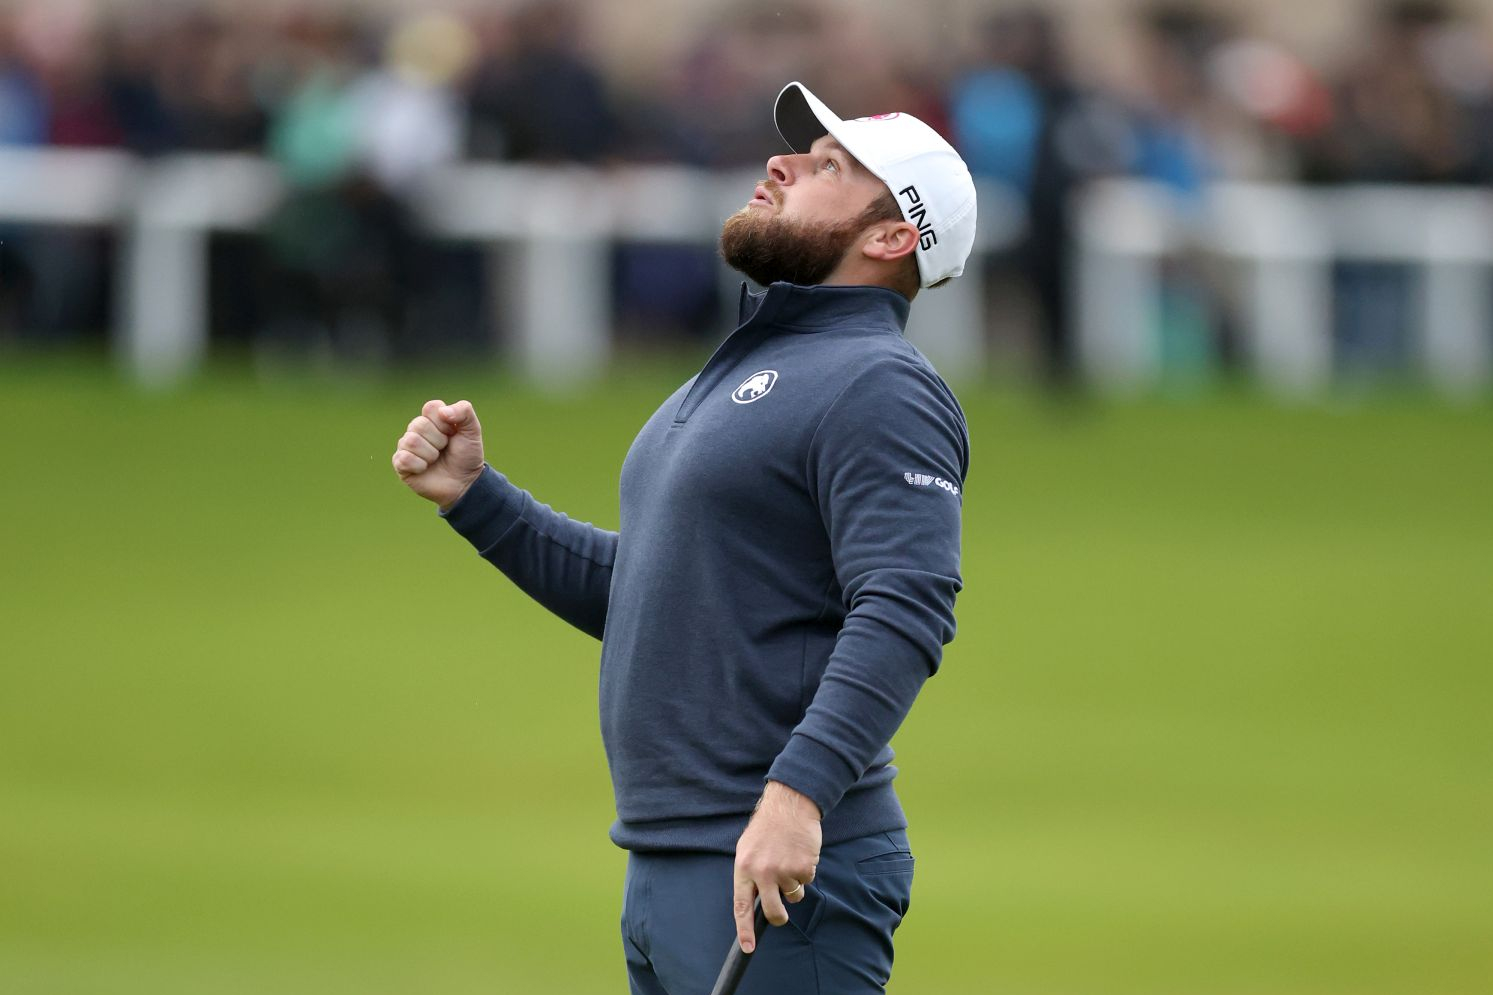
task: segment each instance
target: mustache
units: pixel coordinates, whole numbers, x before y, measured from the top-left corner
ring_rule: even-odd
[[[783,201],[783,192],[781,187],[778,182],[772,179],[764,179],[759,181],[759,185],[767,192],[774,202],[775,206],[781,206]]]

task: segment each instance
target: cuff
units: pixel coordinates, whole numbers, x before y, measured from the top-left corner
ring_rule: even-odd
[[[822,817],[828,814],[859,776],[860,772],[854,770],[833,750],[799,733],[794,733],[765,776],[767,780],[777,781],[809,797],[819,807]]]
[[[525,493],[489,465],[484,465],[483,471],[462,496],[448,509],[439,512],[440,516],[481,553],[495,545],[519,518],[522,513]]]

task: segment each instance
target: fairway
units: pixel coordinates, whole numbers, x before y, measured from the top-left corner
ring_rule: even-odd
[[[597,644],[530,604],[395,479],[388,458],[405,425],[429,396],[474,400],[493,463],[547,504],[615,528],[617,471],[633,433],[687,369],[633,368],[584,395],[548,398],[482,371],[410,373],[391,380],[262,380],[228,367],[174,393],[137,394],[93,363],[7,357],[0,372],[4,478],[0,530],[0,994],[611,995],[626,990],[617,931],[624,857],[605,838],[613,810],[595,712]],[[1025,395],[963,388],[972,437],[958,636],[895,743],[918,865],[912,913],[900,934],[894,995],[1474,995],[1493,974],[1493,411],[1398,395],[1284,408],[1250,395],[1105,404],[1060,413]]]

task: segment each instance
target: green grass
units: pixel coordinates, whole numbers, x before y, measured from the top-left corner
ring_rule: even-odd
[[[615,525],[616,471],[633,432],[675,380],[671,373],[636,369],[584,397],[542,398],[482,371],[410,374],[393,382],[305,379],[267,383],[227,368],[182,391],[140,395],[92,364],[8,358],[0,372],[0,466],[0,993],[612,993],[625,990],[616,931],[623,856],[605,840],[612,806],[595,718],[596,645],[531,606],[398,483],[387,462],[394,441],[429,394],[476,401],[494,462],[545,500],[577,516]],[[1493,966],[1493,410],[1405,397],[1282,409],[1246,395],[1100,406],[1063,417],[1020,395],[965,389],[973,439],[959,636],[897,741],[919,865],[913,911],[901,933],[894,994],[1365,995],[1487,992]]]

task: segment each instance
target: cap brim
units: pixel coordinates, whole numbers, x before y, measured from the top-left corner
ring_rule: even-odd
[[[800,82],[795,81],[786,85],[780,92],[774,105],[774,122],[780,134],[795,153],[808,153],[816,140],[827,135],[831,136],[864,168],[885,183],[887,178],[880,169],[863,154],[855,132],[856,124],[842,119]]]
[[[780,92],[774,105],[774,122],[780,134],[795,153],[807,153],[815,140],[827,134],[833,134],[844,122],[798,81],[787,84]]]

